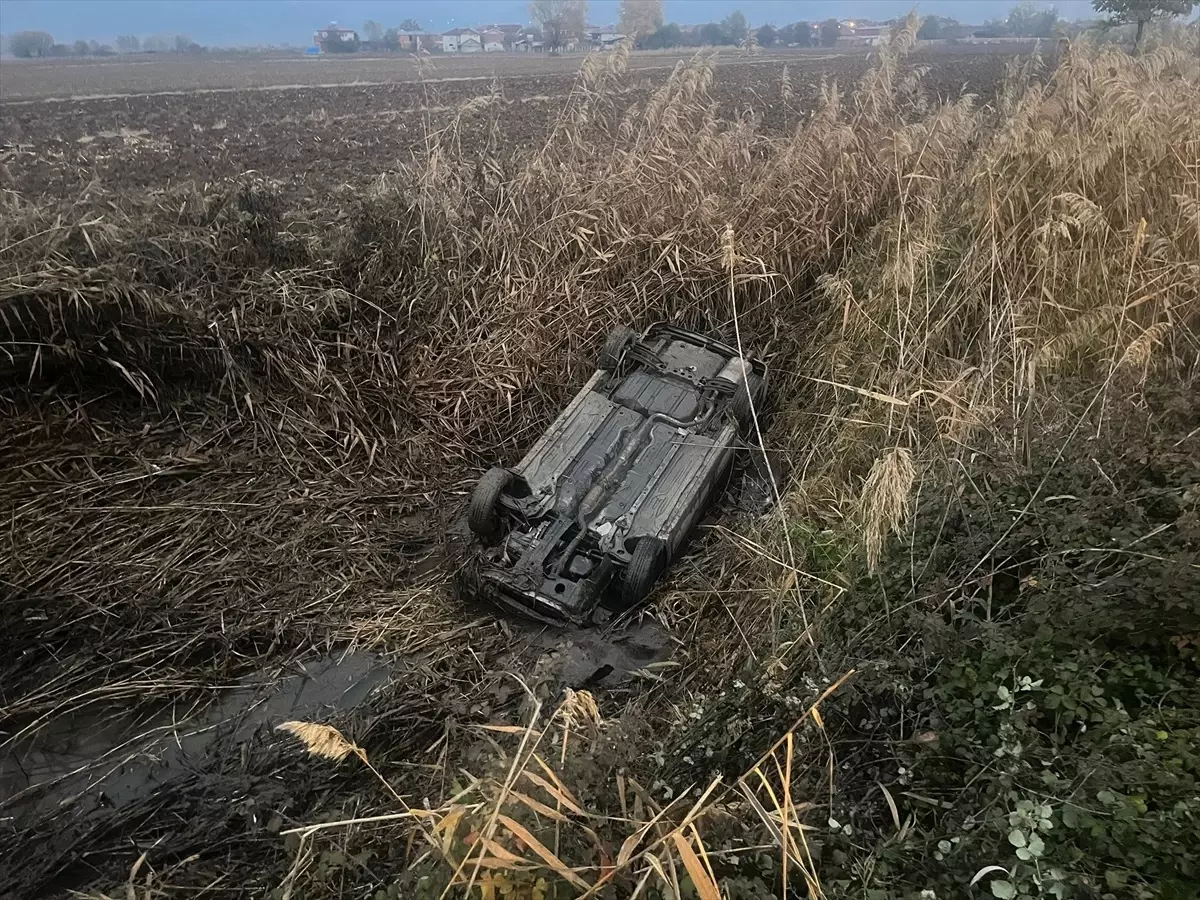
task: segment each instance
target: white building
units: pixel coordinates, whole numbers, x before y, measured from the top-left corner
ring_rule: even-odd
[[[457,28],[442,34],[442,50],[447,53],[460,53],[480,52],[483,48],[480,34],[472,29]]]
[[[586,29],[586,37],[591,46],[598,49],[612,49],[626,36],[615,26],[608,25],[604,26],[588,25]]]

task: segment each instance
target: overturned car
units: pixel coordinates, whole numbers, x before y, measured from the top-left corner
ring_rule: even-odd
[[[737,450],[756,435],[767,375],[763,362],[743,357],[729,345],[661,323],[640,334],[622,327],[608,335],[595,373],[516,467],[490,469],[480,480],[471,497],[467,523],[482,545],[468,568],[463,591],[529,617],[552,623],[587,624],[633,607],[645,599],[723,487]]]

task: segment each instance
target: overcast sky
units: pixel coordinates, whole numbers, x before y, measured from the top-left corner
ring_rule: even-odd
[[[333,20],[358,29],[366,19],[374,19],[389,27],[410,16],[430,30],[497,22],[528,22],[528,3],[523,0],[307,0],[0,0],[0,33],[39,29],[51,33],[59,43],[91,38],[109,43],[119,34],[181,33],[202,44],[225,45],[273,43],[308,44],[315,29]],[[740,8],[752,25],[787,23],[804,19],[869,17],[881,20],[902,15],[915,6],[925,14],[949,15],[970,24],[1004,16],[1014,3],[1007,0],[839,0],[665,0],[666,19],[686,24],[718,20]],[[620,0],[591,0],[589,20],[600,25],[617,21]],[[1062,0],[1058,3],[1038,2],[1039,6],[1056,6],[1066,19],[1093,17],[1090,0]]]

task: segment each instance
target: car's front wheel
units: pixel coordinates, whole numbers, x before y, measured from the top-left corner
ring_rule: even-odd
[[[621,602],[623,609],[630,609],[643,601],[650,593],[666,565],[667,552],[665,542],[658,538],[646,537],[638,541],[624,575]]]
[[[501,496],[512,480],[512,473],[500,467],[493,467],[483,475],[472,494],[468,512],[468,525],[473,534],[486,541],[493,540],[499,535],[501,524],[499,505]]]

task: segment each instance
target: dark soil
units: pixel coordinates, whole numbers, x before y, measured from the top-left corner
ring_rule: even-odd
[[[309,185],[364,185],[411,157],[429,131],[443,126],[462,104],[491,90],[491,78],[469,77],[442,81],[135,95],[122,97],[6,102],[0,106],[0,143],[13,188],[24,195],[74,197],[96,182],[111,190],[158,189],[183,181],[206,182],[252,171],[286,183],[303,181]],[[712,92],[723,116],[755,115],[768,133],[785,134],[813,108],[822,80],[834,79],[847,90],[865,70],[867,54],[729,61],[716,67]],[[503,74],[496,79],[504,110],[494,135],[487,114],[464,120],[460,133],[464,143],[496,149],[502,155],[541,140],[569,94],[576,75],[570,70],[549,75]],[[1000,54],[944,54],[917,63],[934,64],[929,88],[944,97],[968,90],[990,98],[1009,58]],[[670,74],[667,65],[643,70],[636,66],[624,99],[631,105],[645,100]],[[785,67],[793,90],[790,101],[781,96]]]

